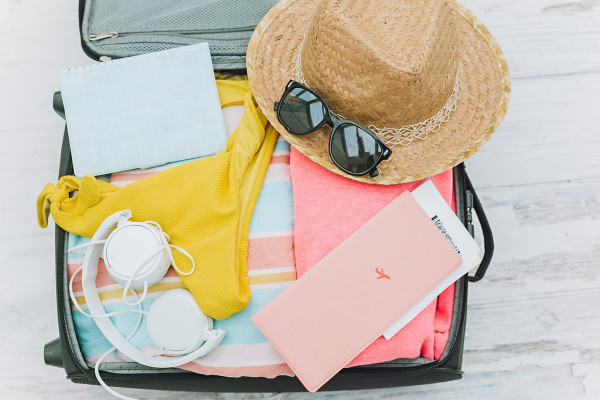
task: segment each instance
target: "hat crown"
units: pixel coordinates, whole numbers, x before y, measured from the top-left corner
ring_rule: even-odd
[[[418,123],[435,115],[447,102],[454,89],[459,64],[458,41],[452,9],[444,0],[425,0],[417,2],[405,0],[380,0],[376,1],[354,0],[323,0],[306,34],[300,56],[301,69],[307,84],[321,95],[334,112],[364,125],[393,128]]]

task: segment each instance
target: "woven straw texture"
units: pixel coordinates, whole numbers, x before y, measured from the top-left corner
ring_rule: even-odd
[[[248,76],[256,100],[271,124],[296,148],[315,162],[340,175],[367,183],[394,184],[422,179],[444,171],[464,161],[483,145],[500,124],[506,112],[510,96],[510,78],[506,61],[500,47],[485,26],[465,7],[452,1],[427,0],[422,2],[398,1],[346,1],[282,0],[266,14],[255,30],[248,46],[247,61]],[[279,100],[286,84],[293,77],[294,61],[306,32],[301,58],[303,71],[307,84],[323,97],[333,112],[366,126],[397,128],[422,121],[434,115],[446,102],[452,92],[457,74],[461,80],[460,95],[455,109],[438,131],[429,133],[423,140],[414,140],[408,146],[394,146],[392,156],[378,166],[379,176],[375,178],[349,175],[338,169],[329,157],[328,144],[331,128],[327,126],[308,135],[301,136],[288,133],[278,121],[272,104]]]

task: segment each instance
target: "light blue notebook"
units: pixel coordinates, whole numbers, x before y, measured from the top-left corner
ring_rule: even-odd
[[[225,147],[227,138],[208,45],[203,43],[64,70],[60,76],[61,91],[65,110],[75,175],[81,177],[87,173],[98,175],[139,168],[146,168],[180,160],[215,154]]]

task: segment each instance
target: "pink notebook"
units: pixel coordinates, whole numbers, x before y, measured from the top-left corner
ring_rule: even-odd
[[[316,391],[432,290],[462,263],[461,258],[417,203],[409,192],[403,192],[337,247],[323,258],[298,280],[252,317],[254,322],[310,392]]]

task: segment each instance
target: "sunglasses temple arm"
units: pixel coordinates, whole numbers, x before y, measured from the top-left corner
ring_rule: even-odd
[[[274,110],[277,111],[278,111],[279,105],[281,103],[277,102],[274,102]]]

